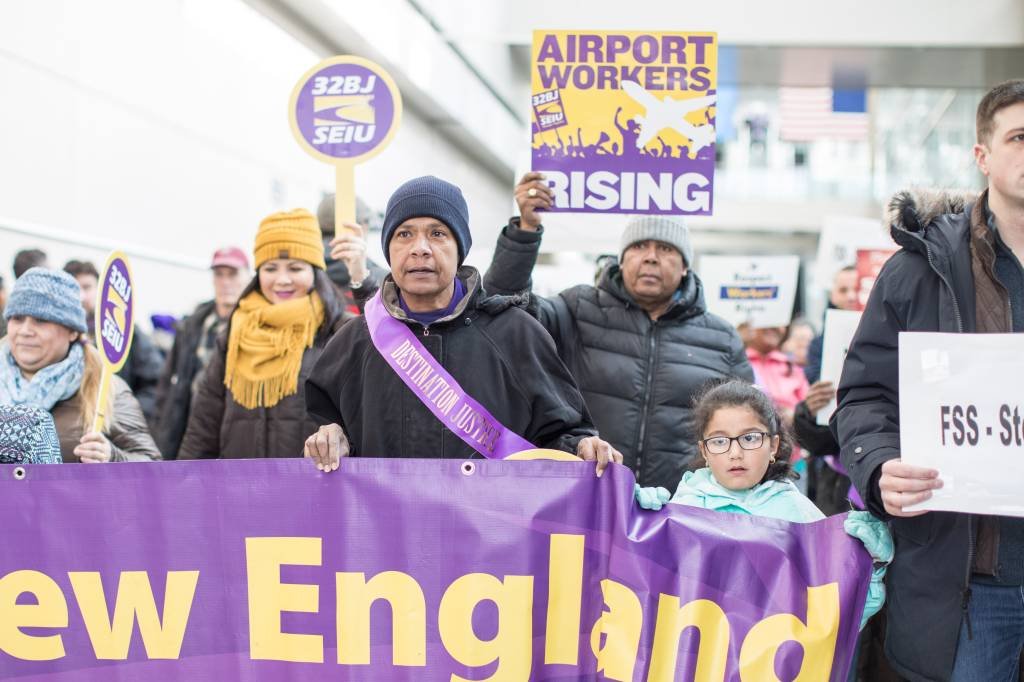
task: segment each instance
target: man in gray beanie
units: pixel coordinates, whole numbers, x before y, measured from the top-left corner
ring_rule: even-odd
[[[694,398],[707,382],[732,377],[753,381],[753,374],[738,334],[730,324],[706,310],[701,281],[692,270],[693,252],[687,227],[680,219],[666,216],[637,216],[627,223],[620,241],[620,263],[604,269],[596,286],[577,285],[548,300],[532,295],[531,308],[554,340],[560,354],[580,386],[599,432],[624,456],[624,463],[632,468],[639,484],[675,490],[685,468],[697,454],[698,435],[692,431]],[[541,174],[527,173],[514,192],[521,216],[512,218],[499,237],[492,263],[484,278],[485,289],[494,295],[528,292],[543,232],[539,213],[552,205],[553,197]]]
[[[386,206],[381,243],[391,270],[378,291],[366,304],[365,315],[344,326],[332,337],[306,383],[305,395],[308,414],[321,426],[306,442],[305,453],[323,471],[334,470],[340,456],[472,458],[481,456],[499,458],[532,447],[559,449],[599,463],[599,470],[622,457],[597,436],[578,387],[539,324],[510,297],[489,297],[483,291],[478,270],[462,264],[472,245],[467,204],[458,187],[431,175],[408,181],[396,190]]]

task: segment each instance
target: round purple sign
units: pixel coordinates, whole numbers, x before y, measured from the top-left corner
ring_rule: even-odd
[[[133,338],[133,307],[134,297],[130,272],[125,255],[117,251],[109,257],[100,280],[98,304],[96,308],[96,342],[102,357],[115,373],[124,365]]]
[[[313,156],[330,163],[361,161],[379,152],[391,139],[397,130],[402,108],[400,93],[390,76],[377,64],[357,57],[343,56],[325,60],[305,74],[293,90],[290,107],[290,115],[293,133],[300,144]]]

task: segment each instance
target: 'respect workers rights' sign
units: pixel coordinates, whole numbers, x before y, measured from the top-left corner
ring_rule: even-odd
[[[532,170],[544,173],[556,196],[552,211],[711,215],[715,155],[715,123],[717,40],[716,33],[611,32],[607,31],[534,31],[532,53]]]
[[[787,326],[791,321],[797,286],[800,262],[798,256],[716,256],[701,256],[700,269],[708,309],[734,325],[748,324],[755,329],[759,328]]]

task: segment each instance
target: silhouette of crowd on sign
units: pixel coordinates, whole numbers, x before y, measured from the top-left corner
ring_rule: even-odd
[[[689,145],[669,145],[660,134],[654,137],[658,143],[640,147],[636,145],[641,132],[641,125],[632,118],[627,119],[624,125],[621,119],[622,106],[615,111],[613,122],[622,142],[613,141],[611,134],[602,130],[596,139],[586,140],[581,128],[577,127],[575,135],[569,134],[566,141],[561,135],[559,128],[542,132],[534,121],[533,128],[533,139],[540,142],[532,147],[542,157],[557,158],[591,158],[597,156],[614,156],[628,158],[652,157],[657,158],[691,158]],[[707,125],[715,126],[715,118],[710,107],[703,113]],[[553,132],[556,144],[551,144],[551,134]]]

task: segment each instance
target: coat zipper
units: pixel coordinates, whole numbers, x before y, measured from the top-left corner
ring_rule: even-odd
[[[976,550],[975,545],[975,534],[974,519],[968,515],[968,550],[961,604],[964,622],[967,629],[968,640],[973,640],[972,626],[969,611],[969,604],[972,594],[970,583],[971,573]],[[930,247],[922,238],[925,248],[926,257],[931,268],[939,277],[951,295],[958,333],[963,333],[963,323],[956,294],[954,290],[944,275],[935,265]]]
[[[955,291],[950,284],[943,273],[935,266],[931,250],[928,244],[921,237],[921,240],[925,247],[926,257],[931,268],[939,277],[950,293],[953,304],[958,333],[963,333],[963,323],[958,301],[956,295]]]
[[[656,348],[656,341],[657,321],[652,321],[649,328],[649,352],[647,362],[647,368],[644,386],[645,394],[642,410],[636,450],[636,469],[638,478],[642,483],[643,448],[645,437],[652,390],[654,363]]]

